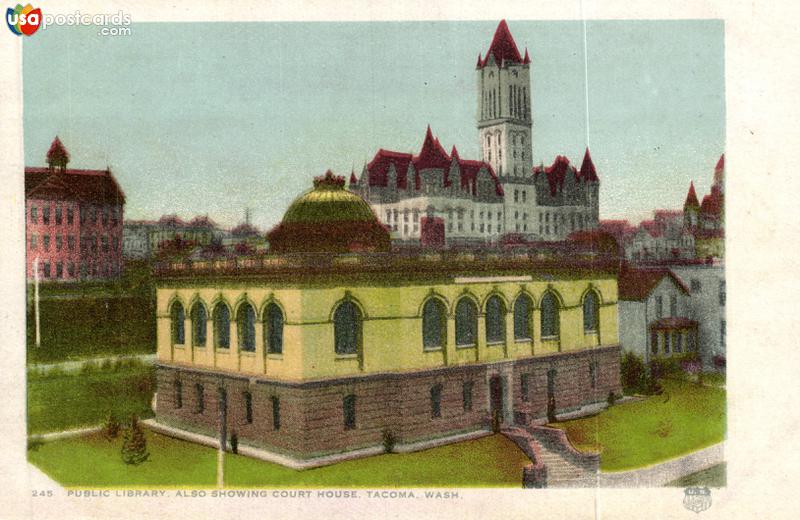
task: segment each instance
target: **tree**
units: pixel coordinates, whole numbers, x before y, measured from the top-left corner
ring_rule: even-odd
[[[130,426],[125,430],[121,453],[123,461],[127,464],[136,465],[146,461],[149,457],[149,453],[147,450],[145,434],[138,422],[138,418],[134,414],[131,418]]]
[[[121,426],[114,413],[110,411],[108,417],[107,415],[106,423],[103,430],[104,435],[109,439],[113,439],[117,437],[121,428]]]

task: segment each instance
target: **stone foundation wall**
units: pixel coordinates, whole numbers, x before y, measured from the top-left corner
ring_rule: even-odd
[[[390,431],[398,443],[407,443],[490,427],[489,379],[494,376],[506,374],[516,420],[522,423],[547,414],[547,372],[555,368],[555,399],[557,411],[561,412],[606,399],[609,391],[620,392],[619,371],[619,347],[615,346],[492,364],[458,366],[408,374],[385,374],[302,383],[287,383],[187,368],[175,365],[157,365],[158,392],[156,417],[159,422],[213,436],[218,435],[220,421],[218,389],[223,387],[227,394],[227,432],[237,432],[240,442],[302,458],[306,458],[381,444],[384,430]],[[355,428],[345,428],[343,401],[347,395],[355,395]],[[441,384],[440,417],[432,417],[431,388]],[[465,381],[472,383],[472,409],[464,410],[463,391]],[[204,408],[200,413],[195,387],[198,383],[203,386]],[[252,422],[247,421],[245,393],[252,398]],[[277,428],[273,421],[273,398],[277,398],[280,420]],[[522,374],[528,374],[528,398],[524,399],[522,393]],[[176,380],[181,382],[183,406],[177,407]],[[592,388],[589,364],[597,363],[596,384]]]

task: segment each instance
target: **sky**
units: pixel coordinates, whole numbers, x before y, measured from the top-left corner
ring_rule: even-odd
[[[487,51],[499,19],[482,22],[270,23],[133,23],[131,36],[98,36],[96,27],[49,27],[23,42],[24,133],[26,166],[43,165],[50,142],[58,134],[71,155],[70,168],[110,168],[126,194],[125,216],[129,219],[157,218],[171,212],[185,218],[206,214],[228,228],[244,220],[245,208],[250,208],[253,223],[266,231],[278,222],[292,200],[311,187],[312,178],[330,169],[341,176],[362,168],[380,148],[417,153],[428,123],[448,151],[455,143],[462,158],[479,158],[476,122],[476,62],[478,53]],[[559,153],[579,165],[588,144],[600,178],[600,219],[627,218],[636,223],[658,208],[681,208],[692,179],[701,198],[709,190],[714,168],[725,144],[724,27],[721,20],[625,21],[586,21],[586,48],[582,21],[508,21],[509,27],[522,53],[527,46],[532,60],[533,163],[549,165]]]

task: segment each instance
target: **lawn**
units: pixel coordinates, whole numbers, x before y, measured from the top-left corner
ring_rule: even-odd
[[[501,435],[493,435],[478,439],[407,454],[388,454],[348,461],[315,469],[297,471],[275,464],[226,453],[225,482],[227,487],[304,487],[346,488],[361,487],[520,487],[523,467],[531,462],[511,441]],[[214,487],[216,482],[216,450],[147,431],[150,459],[139,466],[126,466],[120,458],[121,439],[107,440],[98,434],[46,443],[28,451],[29,461],[66,487]]]
[[[664,389],[663,394],[649,397],[641,401],[618,404],[595,416],[558,423],[551,425],[565,430],[571,441],[579,450],[601,451],[601,469],[605,471],[619,471],[637,468],[663,461],[713,445],[724,440],[726,425],[726,407],[725,390],[713,387],[703,387],[685,381],[667,380],[662,382]]]
[[[705,486],[715,488],[725,487],[727,483],[726,474],[726,463],[721,463],[704,470],[688,475],[667,484],[665,487],[678,487]]]
[[[144,418],[151,416],[150,405],[155,385],[153,367],[140,364],[121,364],[112,370],[106,371],[94,370],[81,373],[48,375],[44,376],[29,373],[27,384],[27,412],[29,433],[39,433],[77,428],[102,423],[110,411],[114,412],[120,420],[127,419],[132,413]]]

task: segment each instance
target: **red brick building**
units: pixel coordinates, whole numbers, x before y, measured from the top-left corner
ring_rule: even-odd
[[[28,279],[34,279],[34,262],[38,257],[40,278],[44,280],[60,280],[67,281],[114,278],[122,272],[122,241],[124,194],[109,170],[68,169],[69,154],[57,136],[46,155],[48,167],[25,167],[26,219],[26,271]]]

